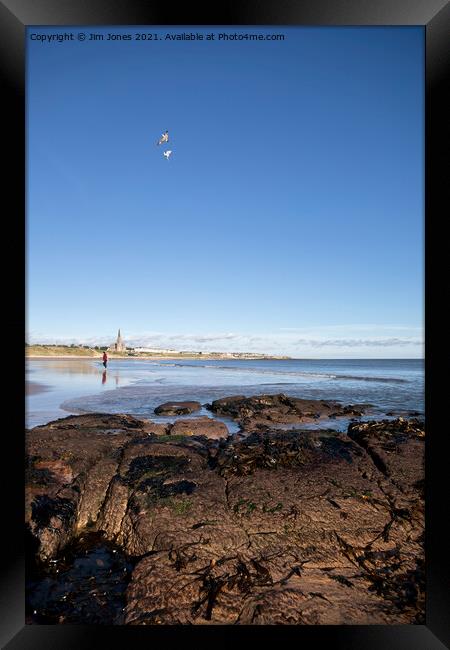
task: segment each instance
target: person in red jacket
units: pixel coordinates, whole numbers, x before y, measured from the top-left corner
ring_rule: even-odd
[[[108,359],[106,351],[103,354],[103,364],[105,368],[107,367],[107,363]]]

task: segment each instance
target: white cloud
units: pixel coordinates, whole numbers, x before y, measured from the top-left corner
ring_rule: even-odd
[[[383,338],[361,339],[331,339],[319,340],[297,339],[296,344],[299,345],[308,345],[312,347],[339,347],[343,348],[360,347],[387,347],[411,345],[421,345],[422,343],[421,339],[401,338]]]
[[[166,333],[156,332],[136,333],[121,331],[127,345],[135,347],[147,347],[208,352],[251,352],[298,357],[344,358],[349,357],[423,357],[423,339],[419,336],[350,336],[342,337],[338,336],[328,337],[321,336],[299,337],[298,330],[252,335],[228,332],[204,333]],[[106,345],[115,340],[115,334],[94,337],[46,337],[30,334],[29,343],[49,343],[95,345]]]

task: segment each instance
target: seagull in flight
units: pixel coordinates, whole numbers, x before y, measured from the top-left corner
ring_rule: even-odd
[[[163,155],[167,158],[165,159],[169,160],[169,158],[172,152],[171,150],[168,150],[163,153]]]
[[[160,140],[156,143],[159,145],[168,142],[169,138],[169,137],[167,129],[161,136]]]

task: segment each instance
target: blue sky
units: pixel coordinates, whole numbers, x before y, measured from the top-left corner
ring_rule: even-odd
[[[161,41],[28,42],[27,129],[27,324],[28,341],[109,341],[120,326],[127,342],[185,349],[249,350],[315,357],[422,357],[424,270],[424,94],[424,38],[422,28],[152,28],[147,31],[160,34]],[[284,33],[285,41],[165,41],[164,35],[186,32]],[[143,27],[43,28],[28,28],[28,35],[84,32],[134,34]],[[166,160],[155,143],[165,129],[169,130],[172,159]]]

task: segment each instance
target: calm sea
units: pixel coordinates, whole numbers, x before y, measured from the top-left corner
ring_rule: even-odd
[[[170,360],[112,359],[105,374],[100,360],[88,359],[28,359],[27,364],[27,380],[46,386],[46,391],[28,395],[26,402],[27,426],[31,427],[74,413],[94,412],[125,413],[165,421],[153,415],[153,409],[162,402],[172,400],[198,400],[203,404],[218,398],[237,394],[248,396],[263,393],[279,393],[306,398],[337,400],[345,404],[358,403],[371,403],[370,415],[376,417],[392,411],[424,411],[424,360]],[[207,410],[201,410],[200,415],[211,415]],[[237,430],[228,421],[230,431]],[[335,427],[343,427],[345,423],[336,423]]]

